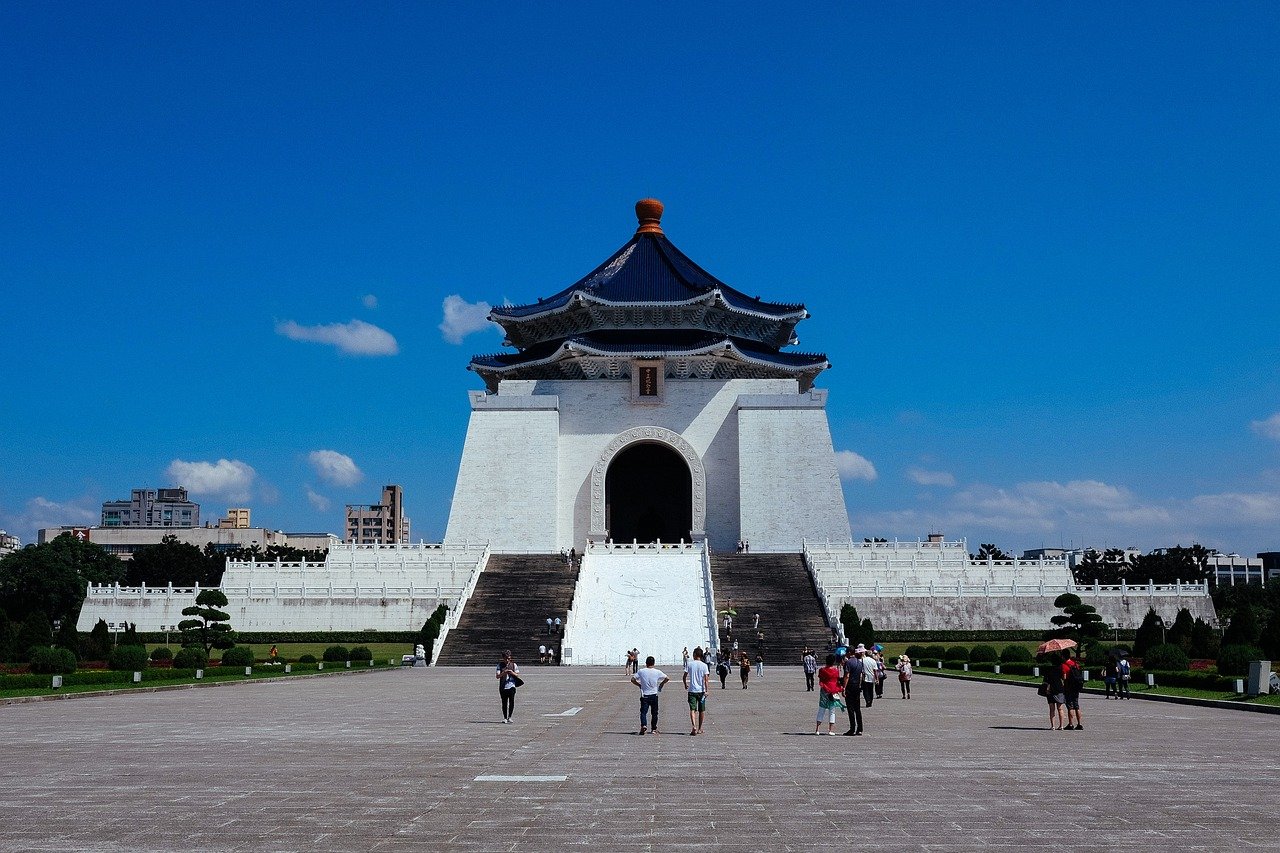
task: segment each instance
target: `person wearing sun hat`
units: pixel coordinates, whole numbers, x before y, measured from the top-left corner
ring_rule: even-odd
[[[895,667],[898,673],[898,677],[903,699],[911,699],[910,688],[912,673],[912,661],[906,653],[899,656]]]

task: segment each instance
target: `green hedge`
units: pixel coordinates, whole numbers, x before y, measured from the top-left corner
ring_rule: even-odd
[[[393,643],[411,644],[418,642],[419,632],[413,631],[384,632],[370,631],[320,632],[248,632],[236,631],[236,640],[241,645],[265,645],[289,643],[350,644]],[[141,641],[150,645],[166,643],[166,634],[159,632],[140,633],[138,635]],[[175,642],[179,637],[178,632],[169,632],[169,642]]]
[[[1017,675],[1033,675],[1035,664],[1030,662],[1014,661],[1000,664],[1002,673]]]
[[[116,687],[126,687],[132,684],[132,672],[104,670],[82,670],[64,676],[64,687],[79,686],[99,686],[105,689]],[[0,690],[50,689],[51,677],[46,674],[0,674]],[[142,670],[142,683],[180,683],[194,680],[194,670],[156,669]],[[284,675],[284,667],[263,665],[255,668],[255,673],[262,675]],[[243,671],[237,667],[228,670],[215,667],[205,670],[207,676],[223,673],[239,674]],[[294,673],[317,671],[317,664],[305,665],[295,664],[291,667]],[[375,667],[388,667],[387,663],[375,661]]]
[[[1234,693],[1235,679],[1208,672],[1182,671],[1156,671],[1142,670],[1133,675],[1131,683],[1145,687],[1145,676],[1149,673],[1154,674],[1156,686],[1186,687],[1211,691]]]

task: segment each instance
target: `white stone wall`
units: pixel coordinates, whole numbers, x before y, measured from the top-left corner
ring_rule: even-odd
[[[659,404],[633,402],[629,380],[502,381],[497,395],[473,392],[471,419],[445,542],[488,539],[496,550],[543,552],[573,547],[581,551],[591,530],[591,473],[617,435],[636,427],[656,427],[676,433],[698,454],[706,474],[706,533],[713,548],[728,551],[742,536],[742,493],[753,506],[747,518],[760,529],[752,539],[753,550],[799,550],[802,536],[849,539],[849,528],[825,414],[825,391],[800,394],[795,380],[730,380],[667,380]],[[740,438],[739,413],[749,411],[761,428],[755,432],[766,444]],[[759,462],[751,491],[741,481],[743,446]],[[764,472],[783,472],[771,481]],[[764,519],[776,519],[767,529]]]
[[[826,391],[815,389],[806,394],[742,396],[739,401],[738,424],[741,538],[749,542],[752,552],[798,552],[804,538],[849,541],[851,533],[825,409]]]
[[[442,602],[455,606],[454,600],[419,597],[328,597],[286,598],[265,594],[251,597],[231,596],[225,610],[231,617],[230,624],[236,631],[285,632],[312,631],[417,631]],[[143,596],[124,589],[119,597],[91,597],[86,599],[76,629],[88,633],[100,618],[111,624],[135,623],[139,631],[160,632],[167,626],[176,626],[186,617],[181,614],[182,609],[195,604],[195,593],[175,593],[170,596],[150,594]]]
[[[445,543],[488,542],[494,550],[533,553],[557,551],[561,547],[557,516],[557,447],[559,443],[559,403],[555,395],[489,395],[482,392],[471,392],[472,410],[445,537]]]
[[[992,597],[941,595],[931,598],[894,596],[837,598],[835,602],[837,610],[846,601],[854,605],[861,617],[870,619],[877,630],[1050,630],[1050,617],[1063,612],[1053,606],[1056,595],[1029,595]],[[1085,589],[1077,589],[1082,602],[1094,606],[1106,624],[1122,629],[1137,629],[1151,606],[1171,625],[1180,608],[1187,608],[1193,616],[1212,623],[1216,615],[1210,598],[1206,596],[1127,597],[1094,595]]]

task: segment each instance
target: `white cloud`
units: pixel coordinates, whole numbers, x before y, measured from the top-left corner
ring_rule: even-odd
[[[1280,494],[1268,493],[1224,493],[1198,496],[1192,499],[1191,504],[1199,520],[1205,523],[1214,523],[1232,526],[1257,524],[1274,525],[1280,522]]]
[[[841,480],[863,480],[872,481],[877,479],[878,474],[873,464],[864,457],[852,451],[842,450],[835,453],[837,469]]]
[[[256,473],[252,467],[238,460],[220,459],[216,462],[196,461],[191,462],[175,459],[167,467],[166,474],[176,485],[184,487],[194,494],[205,494],[224,497],[232,501],[248,501]]]
[[[63,502],[51,500],[41,495],[27,500],[22,512],[16,514],[0,513],[0,528],[18,537],[24,545],[36,542],[38,529],[68,526],[92,526],[100,521],[100,504],[87,496]]]
[[[329,511],[332,502],[326,497],[317,493],[308,487],[306,490],[306,497],[311,506],[316,510],[322,512]]]
[[[908,472],[908,477],[917,484],[925,486],[934,486],[953,487],[957,484],[955,478],[951,473],[943,471],[929,471],[917,468],[910,468]]]
[[[344,353],[366,356],[387,356],[399,354],[398,342],[390,333],[379,327],[354,318],[346,324],[340,323],[312,326],[302,326],[291,320],[276,324],[276,333],[293,340],[314,342],[334,346]]]
[[[371,310],[378,308],[378,298],[373,294],[366,294],[361,298],[361,302],[364,307]]]
[[[446,296],[442,303],[443,319],[438,328],[447,342],[454,344],[461,344],[464,338],[473,333],[489,328],[501,328],[486,319],[492,307],[486,302],[468,303],[458,294]]]
[[[1251,427],[1253,431],[1267,438],[1280,441],[1280,411],[1265,420],[1251,422]]]
[[[330,484],[340,486],[350,486],[359,482],[364,476],[351,457],[333,450],[317,450],[311,452],[308,457],[310,463],[320,478]]]

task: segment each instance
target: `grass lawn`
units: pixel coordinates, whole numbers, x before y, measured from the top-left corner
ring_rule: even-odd
[[[1235,701],[1280,706],[1280,695],[1259,696],[1251,700],[1240,694],[1210,691],[1193,688],[1162,686],[1158,685],[1154,688],[1149,688],[1144,684],[1133,683],[1130,691],[1134,695],[1148,694],[1207,699],[1223,701]],[[925,668],[917,672],[924,674],[944,673],[949,676],[965,678],[971,677],[1032,684],[1039,684],[1041,679],[1037,677],[1006,674],[978,673],[969,673]],[[1090,682],[1089,686],[1093,688],[1101,685]]]
[[[41,695],[82,693],[95,691],[140,689],[185,684],[271,679],[285,676],[284,667],[261,667],[255,667],[252,676],[245,676],[242,668],[233,668],[221,673],[217,667],[205,671],[204,678],[198,681],[188,672],[174,672],[174,678],[164,677],[171,671],[161,670],[149,670],[147,674],[159,676],[136,684],[129,681],[105,684],[66,684],[56,691],[48,687],[18,688],[0,690],[0,698],[10,698]],[[346,671],[344,666],[330,663],[322,674],[314,665],[306,665],[304,670],[295,669],[291,676],[306,675],[323,675],[337,671]],[[375,664],[375,668],[392,669],[384,660],[381,664]],[[64,677],[72,681],[75,677],[75,673]],[[362,669],[368,669],[367,664]]]

